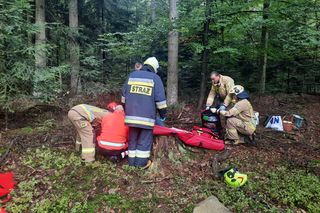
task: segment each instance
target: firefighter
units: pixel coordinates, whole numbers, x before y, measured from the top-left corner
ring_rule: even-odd
[[[215,71],[214,70],[211,74],[211,76],[212,86],[206,102],[206,110],[208,110],[211,106],[216,107],[218,107],[220,111],[226,110],[227,106],[228,107],[232,100],[230,92],[234,85],[234,80],[231,78],[227,76],[222,75]]]
[[[93,106],[85,104],[81,104],[73,107],[68,113],[68,117],[77,130],[76,150],[80,150],[80,144],[82,148],[81,150],[82,154],[81,156],[85,162],[91,162],[95,160],[95,157],[94,130],[93,126],[101,122],[102,118],[110,112],[107,110],[103,109]]]
[[[149,159],[153,141],[153,128],[155,124],[156,114],[158,110],[162,122],[166,119],[166,109],[167,107],[165,93],[163,84],[159,76],[156,74],[159,67],[159,63],[155,57],[150,57],[145,61],[141,70],[132,72],[125,83],[122,92],[122,102],[125,106],[125,122],[129,127],[128,158],[129,166],[142,167],[148,168],[152,163]]]
[[[100,151],[104,154],[110,157],[110,159],[118,159],[121,155],[121,154],[125,153],[128,147],[128,128],[125,124],[124,119],[125,121],[125,115],[124,110],[122,105],[118,105],[113,102],[107,105],[107,109],[112,112],[103,117],[101,124],[101,132],[97,139],[97,143]]]
[[[249,101],[249,94],[244,89],[241,85],[236,85],[231,89],[230,93],[234,98],[236,102],[233,108],[227,111],[222,110],[214,108],[211,108],[211,111],[215,113],[215,112],[227,118],[226,128],[225,143],[228,144],[237,144],[244,143],[244,137],[239,137],[239,133],[245,136],[248,136],[249,141],[253,142],[253,136],[256,129],[255,117],[253,109],[251,104]]]

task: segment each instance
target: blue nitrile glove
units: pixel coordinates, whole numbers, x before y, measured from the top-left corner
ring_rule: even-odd
[[[155,124],[159,126],[164,126],[164,121],[167,119],[165,118],[156,117],[156,119]]]
[[[227,107],[225,105],[221,105],[219,108],[219,111],[226,111]]]

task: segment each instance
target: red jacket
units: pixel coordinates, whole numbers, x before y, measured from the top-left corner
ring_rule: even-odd
[[[120,150],[127,149],[128,145],[128,127],[124,124],[125,119],[125,115],[124,111],[114,111],[113,113],[107,114],[107,115],[103,117],[101,124],[101,133],[97,138],[99,148],[100,147],[107,150]]]

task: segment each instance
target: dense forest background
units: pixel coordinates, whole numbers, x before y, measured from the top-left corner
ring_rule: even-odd
[[[13,198],[6,204],[0,199],[0,213],[5,208],[10,212],[191,212],[201,202],[218,200],[232,212],[320,212],[320,114],[318,110],[320,106],[320,0],[0,0],[0,173],[13,172],[16,185],[9,195]],[[120,99],[119,92],[127,76],[134,68],[135,62],[142,62],[151,55],[157,57],[160,63],[159,73],[165,85],[169,106],[166,126],[190,130],[196,125],[201,125],[199,109],[203,108],[211,85],[210,72],[216,71],[234,78],[236,84],[242,84],[253,95],[250,101],[255,111],[259,112],[260,123],[256,131],[256,145],[226,145],[226,153],[187,146],[175,137],[156,137],[153,144],[152,156],[153,166],[147,170],[135,169],[128,166],[126,160],[115,163],[97,151],[96,160],[93,164],[84,164],[81,160],[81,154],[75,150],[75,129],[68,119],[67,112],[74,105],[82,103],[103,107],[111,100]],[[289,132],[275,131],[264,127],[262,122],[272,115],[279,115],[289,125],[295,114],[303,118],[302,127]],[[217,176],[217,171],[236,166],[242,174],[248,175],[248,181],[242,188],[232,188]]]
[[[149,56],[157,56],[161,67],[159,74],[166,84],[169,103],[177,103],[179,99],[190,95],[198,98],[197,103],[202,104],[210,84],[209,73],[214,70],[233,77],[237,84],[243,84],[250,92],[269,93],[320,93],[320,1],[316,0],[202,0],[179,1],[175,0],[52,0],[0,0],[0,102],[3,109],[10,109],[14,100],[27,97],[37,98],[43,101],[53,101],[60,97],[82,94],[90,95],[119,90],[129,72],[133,70],[135,62],[142,62]]]

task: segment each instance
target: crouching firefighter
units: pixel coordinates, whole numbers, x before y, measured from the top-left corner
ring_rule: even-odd
[[[153,139],[153,128],[155,124],[157,109],[161,120],[164,121],[166,117],[166,109],[167,107],[165,93],[163,84],[159,76],[156,74],[159,67],[159,63],[155,57],[149,57],[144,63],[142,68],[138,71],[133,71],[129,76],[123,87],[122,96],[122,102],[125,106],[125,123],[129,126],[128,159],[129,166],[143,167],[147,168],[151,165],[151,161],[149,159],[152,147]]]
[[[107,108],[111,113],[103,117],[101,124],[101,132],[97,139],[98,150],[104,155],[108,156],[112,160],[117,161],[120,159],[125,157],[127,151],[128,145],[128,128],[125,124],[125,114],[122,105],[117,105],[115,102],[108,104]]]
[[[76,129],[77,131],[76,146],[76,150],[80,150],[80,144],[82,148],[81,150],[82,154],[81,156],[85,162],[91,162],[95,160],[95,137],[93,125],[100,123],[102,118],[110,112],[107,110],[103,109],[93,106],[85,104],[81,104],[71,108],[68,113],[68,117]]]
[[[243,87],[239,85],[235,85],[230,92],[231,95],[233,95],[236,102],[233,108],[227,111],[222,111],[218,109],[214,108],[211,109],[212,112],[216,112],[221,115],[227,117],[226,127],[225,144],[237,144],[244,143],[244,137],[239,137],[239,133],[247,137],[251,143],[254,143],[253,138],[256,127],[255,117],[253,109],[251,104],[249,101],[249,94],[245,91]]]

